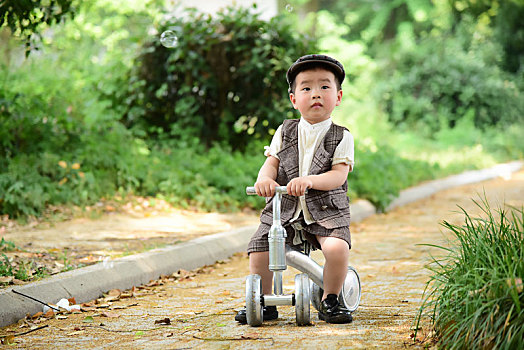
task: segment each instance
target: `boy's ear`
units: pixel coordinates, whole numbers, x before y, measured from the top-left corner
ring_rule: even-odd
[[[290,100],[293,105],[294,108],[297,109],[296,104],[296,99],[293,93],[290,93],[289,96]]]
[[[342,90],[338,90],[337,93],[337,97],[336,106],[339,106],[341,102],[342,96],[343,95]]]

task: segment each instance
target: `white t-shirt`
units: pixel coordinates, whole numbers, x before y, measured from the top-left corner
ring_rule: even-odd
[[[332,123],[331,118],[316,124],[311,124],[301,117],[298,126],[298,140],[299,162],[299,176],[308,176],[315,151],[322,141]],[[344,163],[350,166],[350,171],[353,171],[354,161],[354,141],[353,137],[349,131],[344,130],[343,138],[335,150],[333,158],[332,165]],[[281,150],[282,144],[282,124],[276,131],[272,139],[270,146],[265,146],[266,150],[264,154],[267,156],[273,156],[278,159],[277,153]],[[296,212],[291,221],[296,220],[299,216],[301,211],[303,211],[305,221],[308,225],[315,222],[308,210],[306,205],[305,196],[300,196]]]

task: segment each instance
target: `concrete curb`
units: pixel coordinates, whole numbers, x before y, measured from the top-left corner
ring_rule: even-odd
[[[26,313],[33,314],[42,310],[42,305],[11,292],[13,289],[47,303],[56,303],[59,299],[74,297],[79,304],[98,298],[105,292],[112,289],[126,289],[146,283],[162,274],[170,274],[181,269],[191,270],[229,257],[237,252],[245,251],[248,241],[258,226],[248,226],[235,230],[206,236],[181,244],[113,260],[109,267],[105,264],[98,264],[60,274],[22,286],[11,287],[0,291],[0,326],[7,326],[25,317]],[[439,191],[461,185],[483,181],[499,176],[507,176],[523,167],[524,162],[516,161],[477,171],[470,171],[446,178],[425,183],[405,190],[388,206],[388,210],[429,196]],[[374,206],[366,200],[358,200],[351,204],[351,218],[353,222],[358,222],[376,213]]]
[[[510,174],[519,170],[524,166],[524,162],[520,161],[516,161],[508,163],[500,164],[493,167],[479,170],[467,171],[457,175],[453,175],[442,179],[427,182],[420,185],[409,188],[400,192],[399,196],[389,204],[389,206],[385,210],[388,211],[396,207],[404,205],[420,199],[428,197],[440,191],[463,185],[480,182],[500,176],[501,177],[509,176]]]

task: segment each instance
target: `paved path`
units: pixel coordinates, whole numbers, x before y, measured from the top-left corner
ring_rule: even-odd
[[[317,315],[313,312],[313,327],[296,327],[293,307],[281,307],[279,320],[264,323],[259,329],[238,325],[233,319],[236,310],[243,306],[244,279],[248,272],[246,255],[236,255],[225,262],[201,269],[196,275],[182,273],[153,283],[148,287],[124,293],[117,302],[114,296],[102,301],[91,311],[43,321],[38,324],[47,327],[16,338],[15,348],[45,349],[50,348],[82,349],[87,348],[167,348],[171,349],[278,348],[370,348],[401,349],[410,344],[411,326],[419,304],[427,273],[423,268],[431,250],[419,243],[442,243],[446,234],[440,225],[443,219],[459,225],[464,219],[457,208],[458,204],[474,215],[480,213],[471,200],[485,194],[494,208],[503,203],[516,206],[524,206],[524,170],[514,175],[443,191],[421,200],[393,209],[387,214],[375,215],[352,226],[353,248],[349,262],[358,270],[362,280],[363,295],[361,305],[354,315],[355,319],[351,325],[330,325],[318,320]],[[285,273],[285,290],[290,293],[295,272],[290,269]],[[11,326],[0,330],[0,334],[11,334],[29,329]],[[157,322],[169,317],[170,325],[164,325]],[[321,263],[322,257],[315,253],[316,257]],[[425,324],[421,334],[428,331]]]

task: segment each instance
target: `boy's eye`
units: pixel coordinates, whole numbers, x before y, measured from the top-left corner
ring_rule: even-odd
[[[309,87],[305,87],[301,90],[305,91],[309,91],[311,89]]]
[[[323,88],[321,89],[329,89],[329,86],[325,85],[321,87]]]

